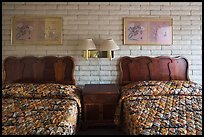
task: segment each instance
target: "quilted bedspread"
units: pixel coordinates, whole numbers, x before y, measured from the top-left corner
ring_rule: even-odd
[[[202,86],[191,81],[175,81],[144,81],[134,82],[124,86],[121,89],[121,97],[119,101],[119,104],[116,110],[115,121],[117,125],[122,127],[127,134],[134,135],[142,134],[143,135],[202,135]]]
[[[66,85],[50,83],[44,84],[34,84],[26,83],[22,84],[18,83],[19,84],[9,84],[5,86],[2,90],[2,135],[71,135],[76,134],[77,121],[80,116],[81,112],[81,107],[79,95],[75,91],[76,86],[70,85]]]

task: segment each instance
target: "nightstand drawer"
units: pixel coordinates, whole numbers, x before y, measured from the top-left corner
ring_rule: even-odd
[[[117,95],[113,94],[109,94],[107,95],[88,95],[84,96],[84,102],[87,103],[110,103],[117,102]]]

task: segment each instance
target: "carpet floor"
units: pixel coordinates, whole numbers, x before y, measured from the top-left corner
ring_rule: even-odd
[[[78,134],[79,135],[125,135],[125,133],[120,129],[116,127],[97,127],[91,128],[92,127],[85,129],[81,130],[83,129],[81,129]]]

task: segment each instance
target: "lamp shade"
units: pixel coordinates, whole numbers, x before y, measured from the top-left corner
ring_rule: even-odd
[[[117,50],[119,49],[119,48],[115,42],[114,43],[113,39],[106,39],[108,40],[104,40],[104,41],[100,46],[100,50],[103,51]]]
[[[81,49],[84,50],[89,50],[96,49],[96,47],[92,39],[84,39],[82,40],[81,40],[79,44]]]

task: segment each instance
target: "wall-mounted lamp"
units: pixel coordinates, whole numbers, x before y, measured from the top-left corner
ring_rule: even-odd
[[[114,39],[106,39],[108,40],[104,40],[100,46],[100,50],[103,51],[107,51],[108,53],[107,52],[108,55],[108,59],[109,57],[111,61],[112,59],[112,50],[118,50],[119,48],[117,45],[113,40]]]
[[[88,38],[89,39],[84,39],[80,41],[80,48],[83,50],[85,50],[84,55],[84,56],[86,59],[87,61],[89,57],[89,51],[87,50],[92,50],[96,49],[96,47],[92,39]]]

